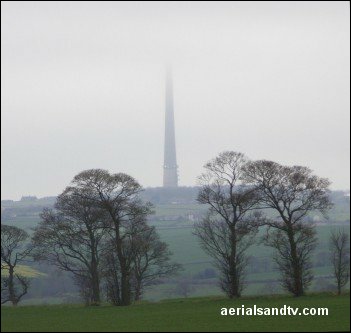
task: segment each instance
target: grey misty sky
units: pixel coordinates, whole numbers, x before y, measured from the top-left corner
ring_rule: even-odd
[[[244,151],[250,159],[271,159],[287,165],[306,165],[321,176],[331,178],[334,189],[349,189],[350,26],[349,5],[347,1],[283,2],[29,2],[3,1],[1,5],[2,99],[2,199],[17,199],[24,195],[46,196],[60,193],[77,172],[91,168],[103,168],[113,172],[125,172],[132,175],[144,186],[160,186],[162,182],[164,119],[165,63],[171,63],[173,68],[177,154],[181,185],[194,185],[204,163],[224,150]]]

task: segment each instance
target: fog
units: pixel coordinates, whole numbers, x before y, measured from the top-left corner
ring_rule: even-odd
[[[350,27],[349,3],[345,1],[289,2],[34,2],[5,2],[1,4],[2,106],[2,199],[18,199],[23,195],[47,196],[60,193],[77,172],[91,168],[103,168],[113,172],[125,172],[133,176],[144,186],[162,186],[164,123],[165,65],[170,62],[173,70],[175,123],[180,186],[194,185],[204,163],[223,150],[243,151],[251,159],[272,159],[283,164],[308,166],[321,176],[331,178],[333,189],[349,189]]]

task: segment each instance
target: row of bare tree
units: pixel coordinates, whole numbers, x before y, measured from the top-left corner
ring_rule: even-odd
[[[161,241],[155,229],[147,224],[147,216],[152,213],[152,204],[140,201],[141,186],[131,177],[123,173],[111,174],[101,168],[80,172],[58,198],[54,209],[45,209],[30,241],[27,233],[16,227],[1,225],[1,267],[9,272],[2,280],[2,303],[12,302],[15,306],[28,291],[29,281],[15,269],[18,264],[30,259],[44,261],[72,274],[86,303],[91,306],[101,304],[102,292],[113,305],[128,305],[141,298],[145,288],[156,283],[161,279],[179,271],[180,265],[171,261],[171,254],[166,243]],[[198,197],[199,203],[209,205],[208,213],[203,220],[195,225],[195,231],[205,251],[214,258],[221,275],[220,286],[230,298],[240,297],[245,284],[245,269],[248,263],[247,250],[256,240],[259,227],[265,230],[264,243],[275,250],[274,259],[281,273],[281,281],[284,288],[295,296],[302,296],[312,280],[311,256],[317,241],[315,228],[305,217],[314,210],[325,214],[332,205],[328,195],[329,180],[314,175],[310,169],[298,166],[288,167],[269,161],[249,161],[243,154],[229,151],[223,153],[205,165],[206,172],[200,177],[201,188]],[[347,283],[349,270],[348,237],[343,231],[331,236],[331,255],[339,291]]]
[[[313,279],[311,257],[317,242],[315,227],[306,218],[309,213],[318,211],[325,215],[332,206],[328,196],[329,179],[316,177],[308,167],[295,166],[289,167],[268,160],[250,161],[241,153],[226,151],[205,165],[206,172],[199,177],[201,188],[198,198],[199,202],[209,206],[207,217],[195,226],[195,233],[198,237],[204,250],[215,259],[215,262],[221,273],[220,287],[230,298],[239,297],[245,285],[245,269],[248,263],[247,249],[255,242],[255,237],[260,227],[265,227],[264,243],[274,249],[274,260],[281,274],[281,282],[284,289],[296,296],[302,296]],[[348,280],[349,267],[348,244],[347,233],[341,232],[331,236],[332,260],[339,293]]]

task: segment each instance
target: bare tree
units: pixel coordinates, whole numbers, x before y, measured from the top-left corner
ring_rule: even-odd
[[[311,270],[311,254],[316,244],[316,240],[314,226],[307,222],[306,216],[313,211],[319,211],[324,214],[332,205],[330,201],[328,187],[330,183],[328,179],[316,177],[309,168],[299,166],[287,167],[271,161],[261,160],[248,163],[245,167],[244,177],[246,182],[254,186],[259,194],[262,208],[269,208],[278,213],[277,218],[266,219],[265,224],[269,227],[266,239],[268,245],[272,246],[276,251],[275,259],[282,274],[282,283],[284,288],[296,296],[301,296],[310,283],[313,277]]]
[[[92,205],[85,197],[86,194],[72,187],[68,187],[58,198],[54,210],[45,209],[41,215],[41,221],[35,230],[32,241],[35,248],[34,259],[41,261],[45,261],[59,268],[59,269],[73,273],[75,281],[87,305],[99,305],[101,300],[100,297],[100,281],[101,277],[100,256],[104,248],[103,243],[105,232],[103,228],[104,217],[103,212]]]
[[[26,242],[29,238],[28,233],[21,229],[13,226],[3,225],[2,223],[1,228],[1,269],[7,271],[7,275],[1,278],[1,305],[7,302],[11,302],[13,306],[16,306],[24,295],[27,294],[30,282],[28,278],[16,272],[16,267],[21,263],[27,260],[33,248]]]
[[[134,250],[134,297],[135,301],[140,300],[144,290],[147,287],[158,283],[160,279],[161,279],[176,273],[181,267],[179,264],[170,262],[170,258],[172,254],[168,249],[168,245],[164,242],[162,242],[154,227],[145,226],[141,232],[135,234],[134,240],[135,246],[133,246]]]
[[[347,284],[349,277],[349,271],[350,267],[349,262],[350,262],[349,253],[350,249],[349,248],[349,237],[345,230],[341,229],[336,230],[338,231],[333,231],[330,236],[330,246],[331,260],[334,270],[334,275],[337,285],[337,289],[338,295],[340,295],[343,287]]]
[[[236,297],[240,297],[244,284],[245,267],[247,266],[247,260],[246,251],[253,243],[254,237],[257,231],[259,214],[251,213],[257,203],[257,197],[254,189],[246,186],[241,183],[242,172],[243,168],[247,161],[243,154],[235,152],[228,151],[222,153],[217,157],[205,165],[206,172],[199,177],[201,187],[198,197],[198,202],[209,206],[208,215],[200,222],[195,225],[195,233],[198,237],[202,246],[207,253],[215,259],[215,262],[221,273],[221,289],[231,298]]]
[[[115,254],[108,255],[110,260],[117,260],[112,264],[115,275],[107,280],[114,283],[113,292],[108,292],[108,294],[119,292],[114,297],[118,305],[127,305],[131,304],[132,298],[132,287],[131,283],[133,275],[134,253],[134,236],[141,231],[147,217],[152,212],[150,203],[144,203],[139,199],[139,195],[142,189],[136,180],[130,176],[122,173],[114,174],[109,174],[106,170],[96,169],[81,172],[73,179],[72,186],[76,189],[85,193],[85,198],[90,201],[91,205],[100,208],[106,215],[104,228],[108,231],[109,235],[113,242]],[[111,283],[107,284],[111,287]]]
[[[291,245],[287,233],[279,229],[272,229],[268,228],[267,233],[264,239],[266,245],[270,246],[276,250],[273,256],[273,259],[281,273],[281,277],[280,281],[283,288],[297,296],[301,295],[296,295],[297,291],[296,274],[295,270],[297,265],[299,274],[299,281],[298,286],[302,286],[305,288],[310,284],[313,279],[311,257],[311,253],[315,248],[317,240],[314,226],[307,223],[305,225],[301,224],[296,225],[293,229],[294,235],[294,245],[296,248],[297,258],[297,262],[296,266],[292,256]]]

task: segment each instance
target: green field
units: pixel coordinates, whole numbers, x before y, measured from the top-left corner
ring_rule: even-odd
[[[15,271],[16,274],[19,274],[25,276],[29,278],[32,278],[45,277],[46,275],[28,266],[24,265],[17,265]],[[1,268],[1,276],[7,276],[8,274],[8,270],[4,268]]]
[[[218,276],[212,279],[196,280],[193,279],[197,274],[206,269],[213,268],[212,260],[201,248],[196,237],[193,234],[193,227],[191,223],[186,224],[184,223],[177,227],[169,227],[170,221],[162,221],[161,225],[157,226],[158,231],[162,239],[169,245],[173,255],[172,259],[182,264],[184,269],[178,276],[174,277],[162,284],[150,287],[145,291],[144,299],[150,301],[158,301],[181,296],[175,292],[178,279],[189,279],[192,288],[188,295],[191,297],[201,297],[206,296],[221,295],[222,293],[218,285]],[[316,257],[314,261],[317,262],[317,255],[321,253],[327,264],[321,267],[314,267],[313,271],[315,278],[309,290],[316,292],[330,290],[335,290],[332,274],[332,268],[329,262],[328,256],[329,236],[333,228],[338,228],[341,226],[323,225],[318,225],[317,232],[319,241],[318,246],[315,252]],[[278,282],[279,276],[279,272],[273,270],[272,264],[267,272],[248,272],[247,277],[247,285],[243,292],[244,296],[276,294],[284,293]],[[50,304],[58,304],[67,302],[66,295],[60,294],[42,298],[40,294],[24,298],[23,305]],[[248,254],[254,256],[260,260],[268,260],[271,262],[272,250],[261,244],[256,244],[249,249]],[[33,277],[40,279],[49,279],[50,277],[45,274],[41,275],[36,271],[24,265],[22,274],[35,272],[35,277],[31,273],[29,277]],[[349,289],[349,284],[345,287],[345,291]],[[76,298],[77,295],[70,295]],[[260,238],[258,234],[257,241]]]
[[[144,294],[144,299],[150,301],[156,301],[183,296],[176,293],[177,283],[182,279],[188,280],[192,287],[189,293],[189,297],[199,297],[223,294],[218,286],[218,275],[214,278],[200,279],[196,276],[209,269],[214,269],[213,260],[203,250],[200,246],[198,240],[193,234],[194,221],[188,219],[189,215],[202,213],[206,210],[205,206],[194,203],[182,204],[172,204],[159,204],[155,206],[155,214],[149,222],[156,227],[162,240],[169,244],[170,249],[173,253],[172,260],[181,264],[183,269],[178,276],[170,278],[160,285],[149,287]],[[339,221],[349,220],[349,199],[342,197],[331,212],[329,224],[317,225],[318,245],[314,253],[313,263],[314,263],[313,271],[315,278],[309,290],[315,292],[335,290],[335,284],[332,274],[332,269],[329,259],[329,239],[332,229],[342,227],[349,231],[349,224],[343,224]],[[272,249],[265,246],[259,242],[264,229],[256,237],[257,243],[248,250],[248,254],[255,260],[248,269],[246,278],[247,284],[243,292],[244,296],[283,293],[278,281],[279,275],[272,262]],[[40,288],[33,287],[30,294],[23,299],[23,304],[27,305],[38,304],[51,304],[66,303],[68,298],[78,298],[77,294],[63,292],[43,297]],[[33,215],[25,218],[18,216],[8,224],[24,228],[30,233],[39,220],[39,216]],[[52,276],[48,275],[39,275],[36,270],[29,271],[31,267],[23,267],[23,275],[36,278],[32,280],[40,279],[45,285]],[[25,202],[17,204],[21,206],[29,204]],[[348,284],[344,290],[350,289]],[[317,264],[322,261],[322,265]]]
[[[169,246],[174,255],[173,258],[174,260],[182,263],[185,267],[187,272],[191,273],[199,269],[193,266],[195,264],[208,263],[213,260],[201,249],[197,238],[193,234],[193,227],[190,223],[189,225],[176,228],[159,227],[157,228],[162,240],[166,242]],[[331,225],[320,225],[316,227],[318,240],[318,245],[315,252],[322,251],[320,250],[328,251],[330,232],[336,228],[340,228],[339,224],[335,226]],[[272,253],[272,249],[259,243],[260,238],[264,233],[262,229],[262,232],[256,236],[257,244],[248,249],[248,255],[255,255],[261,257],[271,257]],[[342,227],[348,232],[348,227]],[[163,224],[167,225],[167,221]]]
[[[349,295],[337,296],[329,294],[318,294],[295,298],[286,296],[247,298],[236,300],[230,300],[222,298],[204,298],[180,299],[155,303],[147,303],[125,307],[114,307],[110,306],[92,307],[62,305],[58,306],[24,306],[16,308],[2,307],[1,312],[1,332],[14,332],[47,331],[51,332],[78,331],[94,332],[103,331],[119,332],[132,331],[217,331],[239,332],[290,331],[294,332],[313,331],[350,331],[350,299]],[[310,308],[327,307],[329,311],[329,316],[220,316],[220,308],[240,308],[243,304],[246,308],[255,306],[265,308],[279,308],[285,305],[301,309],[306,307]]]

